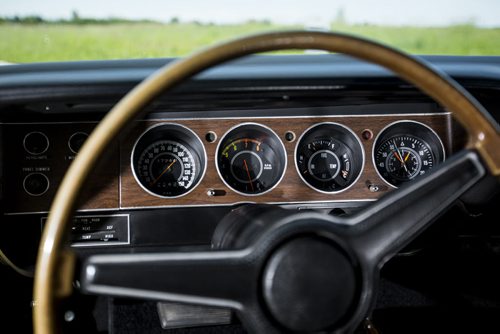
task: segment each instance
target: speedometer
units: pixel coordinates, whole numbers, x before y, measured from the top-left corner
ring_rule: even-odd
[[[202,143],[195,134],[188,129],[179,125],[169,123],[154,127],[145,132],[136,143],[132,155],[133,172],[136,179],[143,189],[156,196],[168,198],[175,198],[186,194],[192,190],[200,181],[205,168],[205,154]]]
[[[191,151],[185,146],[179,142],[168,140],[161,140],[153,143],[146,148],[141,154],[137,162],[137,169],[143,185],[152,192],[159,195],[169,197],[178,196],[190,189],[194,182],[198,172],[197,167],[199,167]]]

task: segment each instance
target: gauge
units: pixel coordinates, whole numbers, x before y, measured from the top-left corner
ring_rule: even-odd
[[[378,173],[388,183],[396,187],[401,185],[429,172],[435,166],[444,160],[444,148],[442,142],[434,131],[425,125],[417,122],[409,121],[395,122],[382,131],[375,142],[373,159]]]
[[[297,170],[300,176],[305,183],[317,191],[328,193],[334,193],[342,191],[354,184],[360,174],[364,164],[364,151],[358,138],[347,128],[339,124],[333,123],[320,123],[306,130],[299,140],[296,149],[295,157]]]
[[[196,179],[197,172],[197,164],[192,153],[187,147],[176,141],[164,140],[154,142],[150,145],[142,152],[137,161],[137,170],[143,185],[149,190],[158,195],[171,197],[180,195],[190,189]]]
[[[287,162],[285,149],[283,144],[276,134],[270,129],[262,125],[251,123],[244,123],[230,130],[221,140],[218,147],[216,160],[218,172],[226,185],[238,193],[245,195],[257,195],[262,194],[271,190],[278,184],[283,177]]]
[[[156,196],[167,198],[175,198],[186,194],[195,188],[201,179],[205,169],[206,155],[200,140],[191,130],[177,124],[166,123],[148,129],[135,144],[132,154],[132,160],[134,176],[140,185],[148,192]]]

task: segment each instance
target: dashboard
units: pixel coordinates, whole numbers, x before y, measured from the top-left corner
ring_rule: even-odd
[[[427,173],[465,146],[466,137],[449,110],[444,109],[407,83],[378,67],[337,55],[309,55],[305,56],[256,56],[229,63],[201,74],[148,106],[144,117],[136,121],[110,145],[85,186],[71,224],[71,243],[79,260],[98,253],[146,253],[209,248],[218,224],[235,208],[248,203],[274,204],[290,210],[311,210],[337,216],[352,214],[381,197]],[[66,171],[89,135],[103,117],[128,91],[171,59],[145,59],[141,60],[14,65],[0,67],[0,210],[2,215],[0,248],[18,267],[33,268],[42,229],[49,213],[51,203]],[[380,296],[375,312],[389,312],[387,324],[401,318],[400,329],[421,322],[421,313],[436,305],[440,312],[453,302],[443,328],[449,329],[449,319],[455,319],[457,301],[474,299],[474,305],[498,305],[498,275],[494,269],[498,259],[498,194],[486,198],[481,187],[463,198],[426,233],[385,266],[382,274]],[[69,332],[140,332],[158,332],[158,308],[166,305],[118,298],[79,296],[64,307],[84,321],[65,322]],[[500,120],[500,57],[434,57],[422,57],[456,79],[483,104],[495,120]],[[21,332],[31,332],[32,281],[1,267],[5,282],[2,297],[14,312],[6,313],[6,321],[17,321]],[[461,308],[477,332],[477,323],[483,323],[484,308],[466,307]],[[405,318],[403,313],[390,313],[392,309],[413,311],[418,317]],[[486,189],[499,190],[495,181],[485,180]],[[498,315],[498,306],[490,312]]]
[[[250,202],[255,203],[303,204],[358,201],[371,201],[429,171],[444,160],[452,145],[452,129],[450,112],[433,113],[303,116],[151,119],[139,121],[109,149],[107,157],[95,171],[87,188],[88,195],[80,206],[80,210],[110,210],[194,206],[231,205]],[[96,124],[92,122],[4,124],[3,129],[9,143],[4,153],[10,158],[5,170],[5,190],[10,194],[6,199],[5,207],[8,214],[46,212],[65,171]]]

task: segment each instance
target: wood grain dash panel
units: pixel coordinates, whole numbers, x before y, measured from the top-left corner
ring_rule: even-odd
[[[126,208],[165,206],[188,206],[232,204],[242,202],[270,203],[299,202],[323,202],[334,201],[371,200],[379,197],[392,189],[378,175],[372,163],[372,150],[375,138],[390,123],[403,120],[411,120],[423,123],[434,129],[443,141],[447,155],[449,154],[451,133],[450,126],[450,114],[438,114],[432,115],[425,114],[421,115],[374,115],[342,116],[259,118],[243,119],[186,119],[158,121],[138,121],[136,127],[126,137],[121,139],[120,147],[121,207]],[[206,173],[199,185],[191,192],[183,197],[172,199],[159,198],[144,191],[139,185],[133,176],[131,168],[131,153],[134,143],[141,133],[151,126],[160,123],[175,123],[184,125],[194,131],[200,138],[204,144],[208,157]],[[246,196],[235,193],[224,184],[216,171],[215,158],[217,145],[226,132],[231,128],[243,122],[248,121],[258,123],[269,127],[276,132],[285,145],[288,161],[284,178],[271,192],[258,196]],[[298,139],[306,129],[320,122],[335,122],[348,127],[361,139],[365,153],[365,162],[360,179],[351,188],[336,194],[326,194],[315,191],[305,184],[297,174],[294,158],[294,153],[297,140],[290,142],[285,141],[285,133],[292,130]],[[213,143],[208,143],[205,139],[205,134],[210,131],[217,133],[217,140]],[[211,189],[224,190],[227,195],[210,197],[206,192]],[[361,134],[366,129],[372,130],[374,137],[369,140],[363,140]],[[368,184],[375,184],[380,186],[381,190],[375,193],[368,190]]]

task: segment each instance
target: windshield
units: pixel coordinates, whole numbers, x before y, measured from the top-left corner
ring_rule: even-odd
[[[422,0],[409,2],[397,0],[336,0],[309,0],[296,3],[289,0],[254,0],[250,1],[228,0],[145,0],[130,2],[118,0],[0,0],[0,62],[14,63],[75,60],[116,59],[165,57],[184,56],[199,48],[230,38],[258,32],[288,29],[328,30],[352,33],[381,41],[414,54],[471,55],[500,55],[500,0]]]

